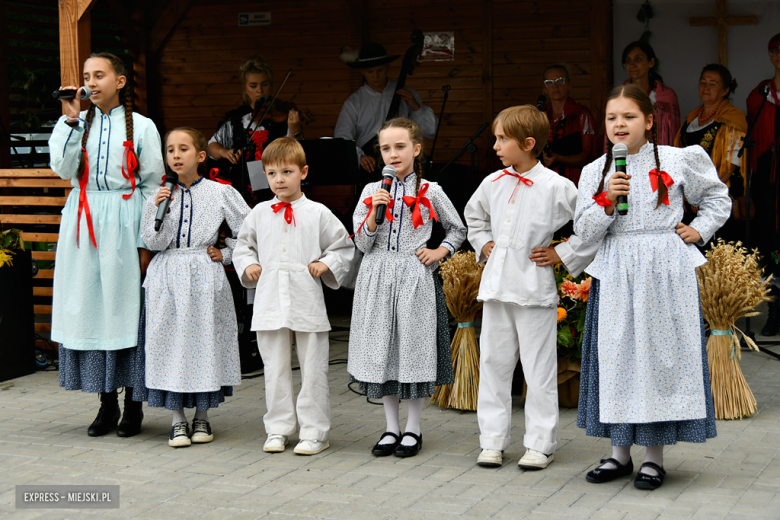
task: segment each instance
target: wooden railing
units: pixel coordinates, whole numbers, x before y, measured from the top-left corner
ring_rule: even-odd
[[[35,168],[33,169],[0,169],[0,227],[5,228],[17,228],[22,230],[22,237],[25,242],[25,248],[32,250],[32,257],[41,262],[46,261],[55,262],[56,251],[35,251],[33,244],[37,242],[56,243],[58,239],[58,233],[61,217],[58,210],[63,207],[72,187],[70,181],[62,179],[50,169]],[[49,280],[53,279],[54,269],[41,269],[35,278],[33,293],[35,300],[34,311],[36,315],[47,315],[47,323],[36,322],[35,327],[36,332],[49,332],[51,328],[49,317],[52,311],[51,300],[53,289]],[[46,208],[58,211],[57,215],[45,215],[35,214]]]

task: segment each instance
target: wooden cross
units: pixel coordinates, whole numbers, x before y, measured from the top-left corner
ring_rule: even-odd
[[[743,16],[732,16],[728,14],[727,7],[727,0],[717,0],[717,15],[714,17],[694,17],[690,18],[690,26],[717,26],[718,30],[719,63],[725,67],[727,66],[727,27],[733,25],[757,25],[757,18],[755,15]]]

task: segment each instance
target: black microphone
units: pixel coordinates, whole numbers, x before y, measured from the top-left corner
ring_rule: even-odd
[[[72,99],[76,97],[76,93],[78,89],[75,90],[71,89],[66,89],[64,90],[56,90],[52,92],[52,97],[55,99]],[[91,90],[87,86],[83,86],[80,95],[80,100],[86,100],[90,98],[92,94]]]
[[[536,106],[538,110],[543,111],[546,104],[546,96],[543,94],[538,97]]]
[[[385,190],[389,193],[393,180],[396,176],[396,168],[391,165],[385,165],[382,171],[383,179],[380,188]],[[383,204],[377,207],[377,212],[375,216],[375,222],[377,226],[382,224],[384,222],[386,209],[387,206]]]
[[[626,145],[622,143],[615,144],[612,150],[612,154],[615,160],[615,173],[619,172],[626,173],[626,160],[628,153],[628,149]],[[617,210],[619,215],[623,216],[628,213],[628,203],[627,196],[621,194],[617,199]]]
[[[159,231],[161,227],[169,206],[174,189],[178,182],[178,173],[170,171],[166,174],[166,178],[164,186],[170,189],[171,195],[167,198],[160,202],[155,219],[154,230]]]

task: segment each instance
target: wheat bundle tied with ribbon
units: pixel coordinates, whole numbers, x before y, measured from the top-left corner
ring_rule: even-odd
[[[739,243],[725,243],[719,239],[706,254],[708,263],[697,269],[703,315],[710,328],[707,349],[716,419],[735,419],[750,416],[757,411],[757,402],[744,377],[739,364],[741,356],[738,332],[750,349],[759,350],[754,341],[735,326],[736,319],[758,315],[754,308],[762,301],[768,301],[769,285],[772,276],[761,282],[762,270],[759,266],[757,251],[750,253]]]
[[[479,350],[474,325],[475,315],[482,309],[482,303],[477,301],[477,297],[484,264],[477,264],[474,252],[458,252],[450,259],[442,264],[440,269],[447,306],[459,323],[451,343],[451,349],[455,384],[438,386],[431,400],[443,408],[452,408],[472,411],[476,410],[479,381]]]

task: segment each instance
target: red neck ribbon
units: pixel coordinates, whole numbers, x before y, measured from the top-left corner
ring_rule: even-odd
[[[410,209],[414,204],[414,208],[412,212],[412,221],[415,229],[416,229],[423,224],[420,207],[422,205],[428,207],[430,214],[430,218],[432,218],[438,222],[437,215],[429,199],[425,196],[430,184],[426,183],[420,187],[417,197],[407,196],[403,196],[403,201]]]
[[[132,190],[130,194],[123,195],[123,199],[127,199],[132,196],[136,188],[136,184],[135,173],[138,167],[137,156],[134,150],[133,142],[128,140],[128,141],[123,142],[124,150],[121,172],[124,178],[131,181]],[[125,165],[127,165],[127,173],[125,170]]]
[[[368,208],[368,213],[358,228],[356,233],[359,234],[364,225],[368,218],[371,213],[371,209],[373,205],[373,198],[374,197],[370,196],[363,200],[363,202]],[[394,221],[395,219],[393,216],[392,211],[395,201],[391,201],[387,206],[385,216],[388,221]]]
[[[593,197],[591,197],[595,200],[596,204],[602,207],[607,207],[612,206],[612,204],[607,198],[607,191],[605,191]]]
[[[659,172],[654,167],[649,173],[650,181],[653,192],[658,191],[658,183],[660,179],[666,187],[667,191],[662,202],[664,204],[668,206],[669,204],[668,194],[668,190],[674,183],[674,181],[668,173],[664,171]]]
[[[510,176],[515,177],[519,180],[516,185],[511,194],[508,202],[511,201],[514,196],[515,192],[517,188],[521,182],[527,186],[531,186],[534,184],[531,180],[521,176],[520,174],[514,173],[507,170],[503,170],[503,174],[496,178],[491,182],[495,182],[505,176]]]
[[[216,182],[227,185],[232,185],[231,181],[224,180],[216,176],[219,174],[219,168],[212,168],[209,173],[209,179]]]
[[[80,245],[79,239],[80,233],[80,225],[82,210],[83,210],[85,214],[90,237],[93,246],[97,249],[96,241],[93,226],[90,209],[87,196],[87,188],[89,172],[88,154],[84,148],[81,148],[85,155],[85,165],[84,172],[79,181],[79,200],[77,216],[78,220],[77,225],[77,249]]]
[[[287,202],[279,202],[271,206],[275,214],[284,209],[284,216],[285,220],[288,224],[293,223],[294,227],[296,225],[293,213],[293,209],[291,203]]]

